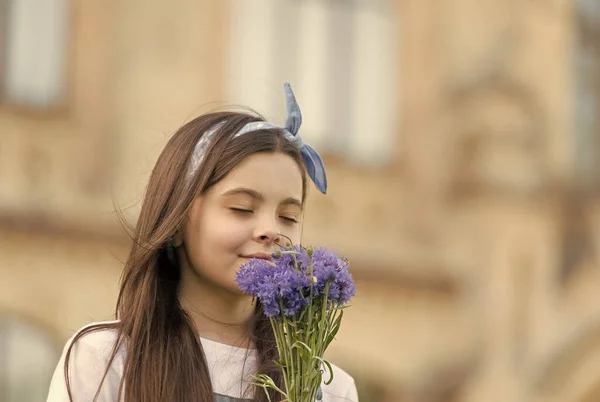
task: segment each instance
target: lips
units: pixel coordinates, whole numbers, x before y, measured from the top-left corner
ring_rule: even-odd
[[[241,256],[245,258],[256,259],[260,259],[270,261],[272,260],[271,254],[263,253],[256,253],[252,254],[243,255]]]

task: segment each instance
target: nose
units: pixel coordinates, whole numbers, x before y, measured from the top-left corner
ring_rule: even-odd
[[[268,245],[272,245],[273,243],[277,243],[280,239],[280,232],[275,218],[266,216],[259,220],[258,219],[257,225],[254,231],[253,237],[254,241]]]

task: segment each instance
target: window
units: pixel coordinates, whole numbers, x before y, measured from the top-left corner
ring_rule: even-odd
[[[67,75],[66,70],[69,11],[68,0],[0,0],[0,100],[19,106],[34,108],[50,108],[58,105],[64,100]]]
[[[291,81],[304,115],[302,137],[320,151],[344,156],[356,163],[375,165],[386,163],[392,157],[398,129],[398,85],[399,71],[397,57],[399,50],[395,2],[391,0],[247,0],[243,2],[231,0],[229,71],[227,77],[229,96],[234,102],[250,106],[270,118],[281,123],[285,118],[282,87],[284,81]]]
[[[596,0],[577,0],[575,4],[577,8],[576,13],[578,31],[576,36],[575,53],[575,67],[574,71],[575,77],[575,145],[575,172],[580,181],[586,184],[596,186],[600,185],[600,157],[598,151],[600,144],[600,3]]]
[[[45,331],[16,319],[0,316],[0,402],[19,402],[23,401],[36,402],[44,402],[47,396],[51,377],[58,361],[60,356],[60,349]]]
[[[596,0],[575,0],[575,11],[576,31],[574,47],[574,68],[575,98],[573,147],[574,175],[577,186],[566,192],[563,204],[562,221],[563,219],[562,246],[563,252],[561,261],[560,278],[563,282],[569,279],[579,269],[593,265],[597,247],[597,237],[594,232],[594,221],[591,207],[600,188],[600,155],[597,151],[600,147],[600,3]]]

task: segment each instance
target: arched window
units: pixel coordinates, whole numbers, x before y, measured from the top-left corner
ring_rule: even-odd
[[[575,170],[579,181],[596,188],[600,185],[600,159],[598,150],[600,145],[600,4],[597,0],[576,0],[575,5],[575,13],[577,26],[575,48],[575,136]]]
[[[357,164],[369,166],[385,164],[392,158],[399,127],[398,107],[399,103],[398,91],[400,47],[397,2],[390,0],[230,0],[231,19],[229,37],[229,69],[224,80],[229,84],[228,95],[234,103],[251,105],[271,119],[280,120],[283,101],[281,90],[283,81],[291,81],[305,116],[302,134],[303,138],[322,152],[340,156]]]
[[[0,0],[0,100],[23,107],[44,109],[57,106],[64,101],[66,94],[67,66],[67,50],[69,27],[69,0]]]
[[[0,316],[0,402],[42,402],[46,400],[50,380],[60,356],[60,347],[45,329],[9,316]]]

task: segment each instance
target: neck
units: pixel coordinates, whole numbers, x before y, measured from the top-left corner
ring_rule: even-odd
[[[200,336],[204,338],[230,345],[241,347],[252,347],[249,339],[248,322],[254,313],[254,304],[250,296],[234,293],[220,287],[206,279],[200,277],[189,269],[182,267],[182,273],[179,294],[179,300],[182,307],[192,319]]]

